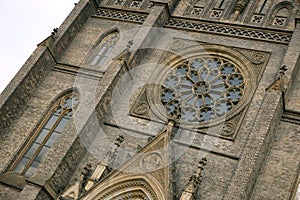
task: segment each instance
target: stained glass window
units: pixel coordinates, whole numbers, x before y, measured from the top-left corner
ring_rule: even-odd
[[[171,118],[179,120],[183,122],[204,122],[226,115],[242,98],[244,94],[244,78],[239,68],[231,61],[221,57],[203,56],[190,59],[182,62],[175,66],[165,77],[162,82],[160,98],[161,103],[164,105],[167,115]]]
[[[35,171],[42,161],[46,154],[50,149],[63,130],[65,126],[70,119],[72,115],[74,110],[78,104],[79,100],[77,95],[72,93],[65,96],[60,99],[51,110],[47,118],[38,130],[32,141],[24,152],[20,157],[14,167],[14,171],[23,175],[27,177],[31,177]]]
[[[116,44],[119,38],[119,34],[116,32],[110,34],[103,39],[95,50],[95,51],[88,60],[88,64],[98,66],[102,66],[112,51]]]

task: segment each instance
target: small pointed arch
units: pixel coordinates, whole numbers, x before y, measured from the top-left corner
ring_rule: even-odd
[[[283,1],[274,6],[272,10],[271,11],[268,22],[268,25],[280,27],[286,27],[290,20],[291,16],[293,13],[294,6],[289,2],[287,1]]]
[[[31,177],[39,166],[45,157],[47,152],[51,149],[56,140],[62,132],[65,126],[71,118],[75,110],[78,106],[79,102],[79,95],[77,90],[70,89],[70,90],[65,91],[56,97],[52,102],[36,127],[20,153],[10,169],[15,172],[26,177]]]
[[[86,64],[94,66],[98,66],[104,68],[103,66],[108,57],[112,52],[120,37],[118,29],[114,29],[105,33],[101,36],[100,37],[96,44],[93,48],[91,53],[86,61]]]

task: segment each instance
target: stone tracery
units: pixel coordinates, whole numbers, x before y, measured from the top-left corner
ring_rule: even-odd
[[[244,92],[244,78],[238,67],[231,61],[227,59],[218,57],[203,56],[201,57],[196,57],[180,63],[165,76],[161,88],[161,94],[160,96],[161,102],[164,106],[169,117],[177,119],[183,122],[205,122],[225,115],[242,99]]]

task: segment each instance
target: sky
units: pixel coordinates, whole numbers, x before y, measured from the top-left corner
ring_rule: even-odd
[[[1,93],[11,80],[36,48],[39,43],[49,36],[54,28],[60,26],[63,21],[73,9],[78,0],[4,0],[0,0],[0,26],[1,24],[0,33],[0,59],[1,63],[0,68],[0,91]]]

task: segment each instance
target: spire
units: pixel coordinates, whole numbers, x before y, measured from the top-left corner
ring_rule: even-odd
[[[201,175],[205,165],[207,164],[207,159],[204,157],[199,163],[197,171],[191,176],[188,183],[185,187],[180,199],[181,200],[194,200],[195,198],[195,194],[197,193],[198,187],[202,180],[201,179]]]
[[[142,197],[150,195],[152,199],[173,199],[173,192],[172,155],[173,149],[172,145],[173,129],[175,122],[170,121],[153,139],[130,158],[117,169],[114,170],[98,183],[82,196],[82,200],[105,199],[114,199],[114,197],[118,197],[118,199],[122,197],[130,197],[130,199],[134,199],[135,195],[143,196]],[[137,188],[142,188],[138,191],[137,193]]]
[[[114,61],[118,61],[122,63],[125,67],[131,78],[132,79],[133,79],[132,74],[131,76],[130,71],[128,65],[128,63],[127,65],[130,55],[130,48],[131,48],[133,44],[133,40],[129,40],[127,45],[125,49],[119,54],[114,58],[113,59]]]
[[[121,135],[117,137],[113,147],[111,149],[106,155],[102,162],[99,162],[96,168],[91,177],[88,181],[85,187],[85,190],[88,191],[95,183],[96,182],[100,181],[99,180],[102,176],[105,171],[108,167],[110,163],[112,163],[115,158],[115,156],[118,151],[118,149],[123,141],[124,141],[124,136]]]
[[[280,84],[280,88],[281,92],[284,92],[284,82],[285,82],[284,78],[285,72],[289,69],[285,66],[287,65],[283,65],[279,70],[279,76]]]
[[[85,185],[88,179],[88,177],[91,171],[91,164],[87,164],[84,168],[79,177],[77,181],[72,185],[65,190],[63,194],[58,197],[58,200],[75,200],[79,199],[80,196],[82,192],[82,189]]]
[[[289,69],[285,66],[287,65],[283,65],[279,70],[275,80],[268,88],[265,89],[268,91],[273,91],[282,92],[280,93],[284,94],[285,76],[285,71],[286,71]]]

